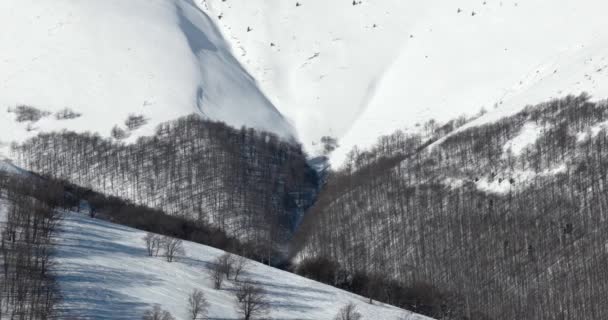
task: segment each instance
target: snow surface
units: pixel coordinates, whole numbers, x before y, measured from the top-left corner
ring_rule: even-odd
[[[230,42],[238,58],[259,81],[261,87],[284,114],[293,120],[303,142],[311,151],[316,148],[312,142],[327,134],[340,137],[342,147],[335,152],[331,159],[334,165],[340,164],[353,145],[369,146],[380,136],[433,119],[444,122],[465,114],[472,115],[484,108],[491,112],[473,123],[489,121],[514,113],[529,104],[534,104],[548,99],[587,91],[599,98],[608,97],[608,21],[604,16],[608,4],[601,0],[486,0],[433,0],[429,1],[365,0],[353,7],[352,1],[302,0],[298,1],[269,0],[198,0],[199,4],[214,20]]]
[[[222,291],[214,290],[206,272],[213,260],[225,252],[195,243],[185,243],[186,256],[173,263],[168,263],[161,257],[148,257],[143,239],[145,232],[68,212],[61,223],[57,249],[57,272],[59,284],[65,299],[62,308],[66,316],[75,315],[83,319],[139,319],[146,309],[157,303],[170,312],[178,319],[187,319],[187,296],[194,289],[202,289],[211,305],[209,317],[213,319],[238,319],[231,285]],[[263,285],[268,292],[272,306],[271,319],[312,319],[317,320],[332,319],[341,307],[350,302],[355,303],[365,319],[384,320],[402,319],[419,320],[430,319],[394,307],[377,303],[370,305],[365,298],[254,262],[244,276]]]
[[[510,151],[513,156],[519,156],[525,148],[535,143],[537,139],[542,135],[543,129],[542,127],[533,122],[527,122],[523,126],[518,135],[506,143],[503,147],[503,151],[505,154]]]
[[[0,5],[0,142],[5,155],[10,141],[20,141],[39,132],[66,128],[78,131],[94,131],[108,137],[113,126],[122,124],[129,114],[142,114],[149,119],[149,124],[132,134],[131,142],[138,136],[151,134],[158,123],[189,114],[198,113],[238,127],[242,125],[273,131],[284,137],[296,137],[293,128],[258,88],[256,82],[232,55],[231,51],[212,21],[189,0],[88,0],[1,0]],[[70,120],[57,120],[51,115],[29,126],[35,130],[27,131],[28,123],[17,123],[6,109],[24,103],[53,113],[67,107],[83,114],[81,118]]]

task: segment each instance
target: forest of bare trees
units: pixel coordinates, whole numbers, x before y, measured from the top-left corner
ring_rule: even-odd
[[[21,145],[15,145],[13,151],[19,165],[29,170],[48,176],[65,180],[107,194],[130,200],[138,204],[159,209],[169,214],[198,223],[214,226],[244,242],[252,243],[270,259],[290,237],[303,213],[312,202],[318,188],[316,174],[306,163],[306,158],[300,146],[280,139],[275,135],[250,129],[234,129],[220,123],[203,120],[197,116],[190,116],[159,125],[156,135],[139,139],[135,144],[129,144],[87,133],[81,134],[66,132],[41,134]]]
[[[369,303],[386,302],[441,319],[608,319],[608,304],[602,300],[608,293],[608,226],[608,133],[602,126],[608,119],[608,102],[593,102],[583,93],[531,107],[495,122],[463,127],[468,120],[462,118],[442,125],[430,120],[419,134],[397,133],[380,138],[372,149],[353,149],[342,170],[333,171],[324,180],[326,184],[300,225],[303,213],[316,199],[319,181],[314,171],[308,166],[301,148],[269,134],[248,129],[237,130],[192,116],[159,125],[156,135],[128,144],[94,135],[66,132],[41,134],[12,149],[21,167],[83,186],[77,193],[86,193],[87,188],[132,200],[136,205],[92,192],[84,197],[93,207],[91,214],[103,212],[110,220],[157,233],[216,246],[237,253],[245,248],[260,261],[269,261],[289,241],[292,257],[301,263],[294,270],[302,275],[367,296]],[[233,260],[217,268],[218,290],[227,276],[238,279],[238,269],[225,269],[226,265],[236,266]],[[157,256],[160,244],[150,238],[149,254]]]
[[[0,175],[0,224],[1,228],[0,245],[0,319],[39,320],[54,319],[59,295],[57,285],[52,274],[53,262],[53,239],[59,219],[59,215],[56,209],[61,198],[61,191],[52,184],[39,185],[31,183],[30,179],[15,179],[7,175]]]
[[[310,262],[326,259],[334,272],[325,280],[380,300],[399,305],[443,319],[608,319],[608,268],[608,132],[600,126],[608,117],[608,103],[591,101],[584,94],[529,107],[517,114],[499,121],[457,131],[429,146],[428,136],[397,134],[383,138],[371,151],[353,151],[344,169],[331,174],[326,187],[315,205],[306,216],[293,244],[293,255]],[[527,125],[537,129],[526,147],[516,152],[509,147]],[[382,283],[382,287],[357,288],[352,281],[364,277]],[[405,298],[415,287],[428,289],[413,292],[435,292],[434,296]]]

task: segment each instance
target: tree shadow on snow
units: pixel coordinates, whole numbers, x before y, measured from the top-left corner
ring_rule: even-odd
[[[156,286],[160,284],[160,279],[152,275],[138,272],[127,271],[119,265],[108,267],[103,267],[95,264],[95,259],[124,255],[147,257],[146,249],[113,242],[111,226],[77,216],[66,216],[59,230],[61,238],[56,248],[57,264],[53,271],[56,276],[62,298],[60,309],[61,318],[92,319],[106,320],[139,319],[150,305],[142,302],[136,297],[126,295],[120,292],[123,288],[134,287]],[[71,224],[74,220],[79,224]],[[98,226],[103,228],[94,228]]]

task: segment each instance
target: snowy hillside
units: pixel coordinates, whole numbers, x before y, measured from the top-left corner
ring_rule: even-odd
[[[602,17],[607,5],[602,0],[511,0],[413,1],[391,0],[335,1],[313,0],[156,0],[146,1],[9,0],[0,2],[0,20],[4,31],[0,35],[0,107],[5,108],[27,103],[50,113],[36,123],[16,122],[14,113],[1,112],[0,141],[6,151],[9,142],[53,129],[93,130],[108,136],[113,125],[121,125],[129,114],[140,114],[149,119],[149,124],[132,133],[132,137],[150,133],[156,123],[194,112],[238,126],[245,125],[270,130],[289,137],[298,136],[310,152],[318,150],[316,143],[323,134],[340,137],[342,147],[334,155],[332,161],[337,165],[354,144],[368,146],[380,135],[404,128],[415,130],[417,124],[430,120],[447,121],[464,113],[472,115],[485,108],[493,119],[547,99],[587,91],[597,98],[608,97],[608,22]],[[57,120],[52,113],[69,107],[83,116],[70,120]]]
[[[146,309],[157,303],[180,319],[187,319],[187,296],[194,289],[203,290],[210,304],[209,317],[213,319],[234,319],[238,316],[235,310],[234,294],[230,287],[219,291],[212,288],[212,282],[208,277],[208,269],[213,260],[224,252],[219,250],[192,243],[185,243],[186,257],[180,258],[178,262],[168,263],[162,258],[148,257],[143,239],[144,232],[74,214],[66,214],[60,229],[60,240],[57,247],[58,279],[65,300],[62,307],[66,315],[77,316],[81,319],[138,319]],[[317,320],[332,319],[341,307],[350,302],[354,302],[365,319],[384,320],[402,319],[421,320],[429,318],[412,314],[394,307],[379,304],[369,305],[366,299],[298,276],[259,264],[254,262],[244,276],[262,284],[269,293],[272,310],[271,319],[312,319]]]
[[[608,24],[604,16],[607,4],[600,0],[526,0],[464,0],[456,2],[449,0],[417,1],[385,0],[341,1],[307,0],[293,1],[271,0],[258,1],[244,0],[199,0],[200,5],[216,22],[231,43],[236,55],[260,83],[261,87],[283,113],[294,121],[303,143],[308,146],[322,135],[329,134],[341,138],[342,148],[333,155],[334,164],[341,163],[345,153],[355,144],[368,146],[380,135],[404,128],[415,129],[416,125],[432,119],[448,121],[464,113],[472,115],[484,108],[491,112],[487,116],[493,119],[547,99],[587,91],[598,98],[608,97]]]
[[[25,139],[39,132],[65,128],[80,131],[91,130],[108,137],[114,125],[124,126],[124,122],[130,114],[141,115],[148,119],[148,124],[132,133],[131,138],[152,132],[158,122],[170,120],[186,114],[197,113],[237,126],[246,125],[276,132],[285,137],[295,136],[291,126],[258,88],[255,80],[243,69],[214,25],[190,0],[115,0],[93,1],[65,0],[42,1],[36,0],[5,0],[0,2],[0,124],[0,141],[6,154],[8,142]],[[38,121],[15,122],[16,115],[6,110],[24,104],[40,109],[44,116]],[[58,120],[56,112],[68,107],[82,116],[72,119]]]

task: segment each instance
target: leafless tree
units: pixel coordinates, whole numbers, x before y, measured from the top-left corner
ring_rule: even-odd
[[[235,262],[236,262],[234,255],[233,255],[229,253],[225,253],[217,258],[216,262],[220,267],[225,276],[227,280],[231,279],[235,266]]]
[[[191,292],[188,299],[189,307],[189,313],[191,320],[195,320],[206,319],[208,311],[209,304],[204,294],[201,290],[196,289]]]
[[[55,118],[58,120],[65,120],[74,119],[79,117],[83,115],[69,108],[65,108],[55,113]]]
[[[150,309],[145,312],[142,318],[142,320],[175,320],[175,318],[167,311],[162,309],[160,305],[156,304]]]
[[[238,284],[236,293],[237,309],[238,313],[241,315],[243,320],[249,320],[264,317],[270,310],[270,305],[265,290],[261,287],[250,281],[246,280]]]
[[[127,119],[125,121],[125,125],[128,129],[128,130],[132,131],[136,130],[141,127],[147,123],[147,119],[142,115],[129,115]]]
[[[217,260],[216,262],[212,264],[209,270],[209,277],[212,281],[215,289],[218,290],[222,289],[222,285],[225,278],[225,275],[221,265],[217,263]]]
[[[148,255],[151,256],[158,256],[158,254],[162,244],[162,240],[161,236],[153,233],[147,233],[143,238],[145,242]]]
[[[111,131],[111,135],[114,139],[118,140],[122,140],[128,137],[128,134],[125,130],[118,126],[114,126]]]
[[[349,303],[341,309],[334,319],[337,320],[358,320],[362,319],[362,315],[357,311],[357,306],[353,303]]]
[[[168,262],[173,262],[177,256],[186,254],[183,246],[183,241],[180,239],[169,237],[162,237],[162,245],[164,248],[164,253],[166,258]]]
[[[233,270],[234,276],[234,280],[238,282],[240,277],[246,270],[250,264],[250,260],[242,256],[236,256],[234,264],[234,272]]]

